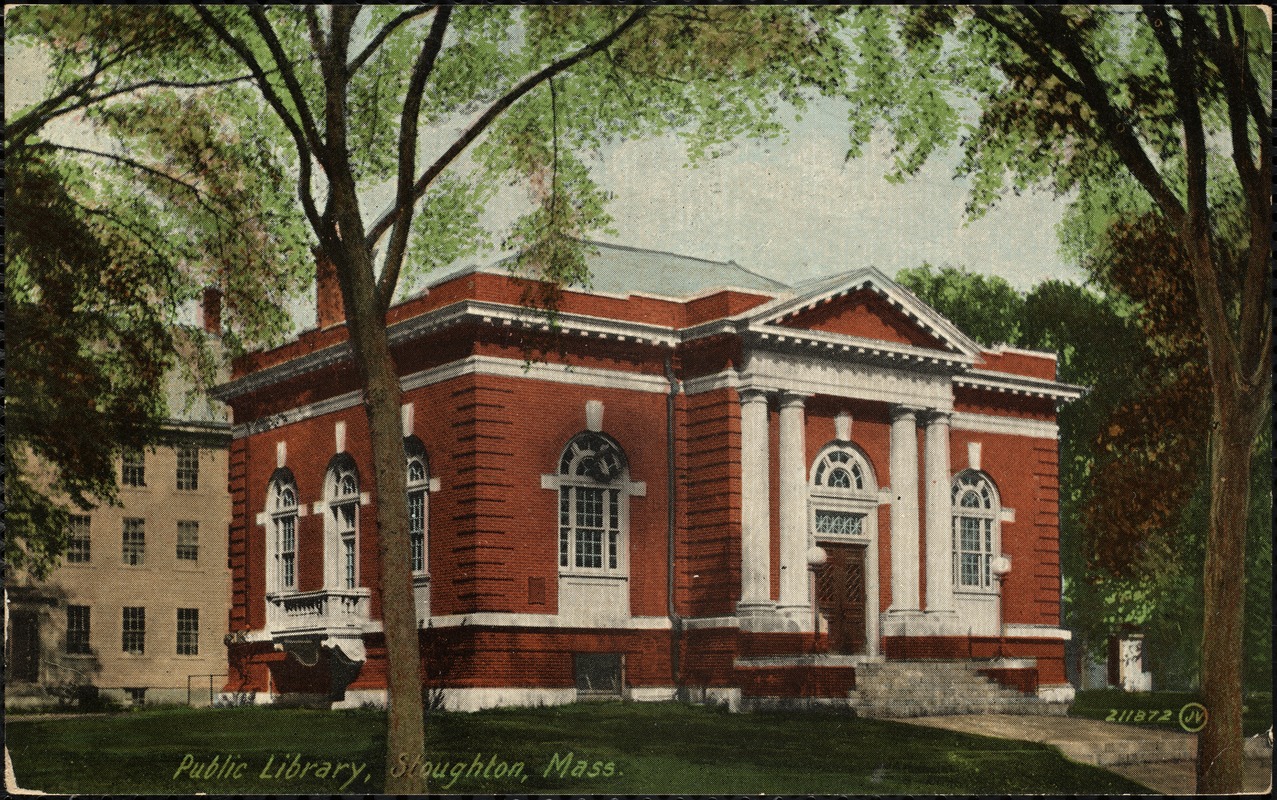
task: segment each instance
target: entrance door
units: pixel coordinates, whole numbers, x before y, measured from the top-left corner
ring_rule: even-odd
[[[39,647],[40,643],[38,615],[36,611],[19,609],[12,612],[7,670],[11,680],[33,682],[39,681]]]
[[[865,545],[821,543],[828,556],[826,563],[818,574],[816,590],[818,607],[828,624],[828,644],[830,652],[848,654],[864,654],[866,650],[866,610]]]

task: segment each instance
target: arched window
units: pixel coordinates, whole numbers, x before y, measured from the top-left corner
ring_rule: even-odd
[[[574,437],[564,449],[559,466],[559,566],[562,571],[623,575],[627,569],[626,536],[628,525],[628,465],[624,450],[610,437],[599,432],[587,431]]]
[[[966,469],[955,477],[952,490],[954,569],[954,586],[957,591],[984,591],[993,589],[992,562],[999,545],[999,528],[1000,504],[996,488],[985,473]]]
[[[866,516],[876,508],[876,482],[871,468],[862,453],[853,446],[836,442],[827,446],[817,457],[812,467],[811,488],[813,514],[812,529],[816,536],[852,537],[869,535],[866,529]]]
[[[269,528],[268,533],[271,556],[270,574],[268,578],[268,591],[273,592],[295,591],[297,586],[297,538],[298,496],[295,480],[288,469],[279,469],[269,482],[268,499]]]
[[[339,454],[333,461],[329,468],[326,481],[327,508],[329,513],[326,529],[329,533],[328,540],[332,547],[329,551],[336,555],[335,563],[329,559],[328,581],[330,586],[353,590],[358,584],[358,522],[360,499],[358,477],[353,460],[346,454]]]
[[[866,468],[859,454],[847,448],[828,449],[816,462],[813,472],[813,482],[815,486],[835,490],[844,489],[864,492],[866,484]]]
[[[412,436],[405,439],[404,444],[407,461],[407,491],[411,568],[414,575],[425,575],[428,569],[427,546],[429,469],[424,447],[418,437]]]

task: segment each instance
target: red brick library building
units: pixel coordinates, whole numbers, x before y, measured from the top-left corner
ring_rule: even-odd
[[[591,258],[592,288],[562,294],[557,331],[522,302],[528,287],[501,264],[451,273],[389,312],[389,335],[404,390],[402,414],[416,607],[427,675],[449,709],[571,702],[584,696],[725,703],[733,707],[802,700],[856,706],[869,678],[896,663],[958,665],[1025,698],[1068,699],[1060,611],[1056,406],[1081,392],[1057,381],[1053,354],[985,348],[875,269],[861,269],[797,286],[782,285],[736,265],[600,244]],[[252,692],[257,702],[319,701],[345,707],[386,698],[372,469],[360,390],[333,288],[321,277],[319,326],[283,347],[242,358],[219,394],[232,408],[230,561],[233,583],[227,692]]]

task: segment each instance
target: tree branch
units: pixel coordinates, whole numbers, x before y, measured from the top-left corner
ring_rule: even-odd
[[[597,53],[606,49],[649,13],[650,7],[642,6],[637,8],[620,24],[607,35],[595,42],[523,79],[495,102],[458,137],[449,148],[424,171],[413,186],[413,199],[420,199],[436,177],[498,118],[511,106],[535,87]],[[406,210],[396,204],[373,225],[367,233],[366,243],[370,250]]]
[[[357,72],[393,32],[402,25],[437,8],[434,4],[418,6],[405,10],[381,28],[370,42],[348,66],[348,73],[352,75]]]
[[[1256,90],[1256,82],[1246,62],[1246,33],[1240,13],[1231,8],[1232,34],[1229,29],[1230,14],[1221,7],[1216,7],[1218,36],[1213,43],[1223,78],[1232,138],[1232,157],[1245,193],[1250,224],[1241,291],[1241,310],[1239,315],[1237,337],[1242,344],[1240,368],[1249,383],[1268,382],[1263,378],[1269,364],[1268,355],[1272,340],[1270,299],[1264,290],[1269,279],[1271,196],[1266,173],[1271,154],[1271,143],[1261,127],[1259,131],[1259,159],[1256,165],[1249,136],[1250,115],[1248,96]]]
[[[303,10],[312,44],[318,54],[323,58],[326,51],[327,47],[321,28],[319,18],[314,6],[306,5]]]
[[[1187,213],[1182,202],[1169,187],[1149,158],[1133,129],[1125,123],[1109,99],[1107,89],[1079,44],[1071,34],[1058,9],[1045,10],[1041,13],[1031,13],[1037,10],[1025,8],[1021,11],[1036,29],[1043,42],[1059,53],[1078,76],[1077,90],[1095,112],[1101,128],[1121,160],[1150,195],[1174,226],[1180,228],[1185,221]],[[1026,53],[1040,63],[1043,57],[1053,63],[1051,56]]]
[[[1205,334],[1209,367],[1215,382],[1233,385],[1240,375],[1236,342],[1229,325],[1225,302],[1221,292],[1223,277],[1212,245],[1207,190],[1207,175],[1205,134],[1197,90],[1197,76],[1189,54],[1193,49],[1195,23],[1201,23],[1194,10],[1184,8],[1183,42],[1177,42],[1171,30],[1171,20],[1165,8],[1149,6],[1143,9],[1166,58],[1176,104],[1184,135],[1187,191],[1187,214],[1183,225],[1177,225],[1193,275],[1193,284]]]
[[[62,116],[118,96],[148,88],[200,89],[224,86],[248,80],[253,77],[251,73],[231,78],[194,82],[175,81],[159,79],[147,80],[110,90],[97,95],[88,95],[81,100],[50,113],[43,120],[42,124]]]
[[[55,97],[46,99],[18,118],[10,120],[5,127],[4,140],[7,145],[19,144],[43,126],[48,120],[60,115],[51,112],[72,97],[94,85],[103,68],[99,66],[85,76],[72,83]]]
[[[298,157],[299,171],[297,186],[298,195],[305,214],[315,230],[319,230],[322,222],[311,192],[311,166],[312,154],[305,135],[298,123],[271,85],[263,68],[247,47],[227,30],[205,6],[195,5],[194,10],[201,19],[223,42],[229,46],[253,74],[265,99],[289,131],[293,138]]]
[[[268,48],[274,60],[299,116],[302,129],[305,133],[312,149],[323,165],[327,162],[326,144],[320,135],[306,97],[299,83],[294,69],[262,7],[258,5],[250,5],[247,10]]]
[[[199,198],[203,198],[203,192],[195,185],[129,157],[86,148],[63,144],[50,143],[51,147],[61,150],[95,157],[116,162],[141,172],[172,183],[187,190]],[[213,211],[209,206],[201,202],[208,210]]]
[[[394,223],[381,277],[377,285],[379,301],[383,315],[388,308],[396,286],[407,246],[415,202],[412,193],[419,119],[424,90],[440,51],[451,14],[451,6],[444,6],[436,12],[428,35],[417,58],[405,97],[401,119],[398,149],[398,164],[395,206],[404,210]]]

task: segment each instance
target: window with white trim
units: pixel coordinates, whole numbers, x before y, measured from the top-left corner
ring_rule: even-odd
[[[954,479],[952,490],[954,573],[954,586],[956,591],[992,591],[994,587],[991,565],[998,546],[1000,505],[996,489],[986,474],[972,470],[965,470]]]
[[[180,561],[198,561],[199,546],[198,541],[199,522],[191,520],[177,521],[176,559]]]
[[[869,515],[876,512],[876,479],[867,460],[857,447],[836,441],[825,447],[813,462],[810,480],[811,510],[811,530],[817,539],[833,539],[873,537],[874,532],[873,521]]]
[[[277,475],[271,482],[268,501],[269,521],[268,535],[272,554],[272,560],[269,592],[296,591],[297,565],[297,536],[298,502],[297,488],[290,474]]]
[[[199,450],[195,447],[178,447],[176,454],[177,461],[176,474],[176,489],[193,491],[198,489],[199,465]]]
[[[125,448],[122,453],[122,485],[132,487],[145,487],[145,457],[142,448]]]
[[[199,608],[178,608],[176,617],[177,627],[176,655],[199,655]]]
[[[358,521],[360,501],[359,484],[353,461],[349,456],[344,454],[330,467],[326,483],[328,499],[330,541],[336,555],[335,565],[330,562],[329,585],[345,589],[355,589],[358,584]]]
[[[66,559],[68,563],[89,563],[91,559],[90,516],[85,515],[70,515],[69,520],[69,530],[70,536]]]
[[[145,607],[124,607],[122,623],[122,652],[141,655],[145,653]]]
[[[66,608],[67,623],[66,638],[66,653],[71,654],[90,654],[91,610],[89,606],[69,605]]]
[[[559,467],[559,567],[562,572],[623,576],[627,571],[628,487],[628,466],[624,450],[610,437],[599,432],[587,431],[574,437],[563,451]]]
[[[122,545],[122,560],[125,565],[132,566],[140,566],[144,564],[145,548],[145,521],[141,518],[127,518],[123,520]]]
[[[866,488],[866,479],[867,467],[859,453],[847,447],[833,447],[825,451],[815,462],[812,480],[814,486],[832,490],[846,490],[850,492],[864,492]]]
[[[427,571],[428,475],[424,453],[414,453],[409,451],[407,465],[407,497],[408,505],[411,570],[416,575],[424,575]]]

